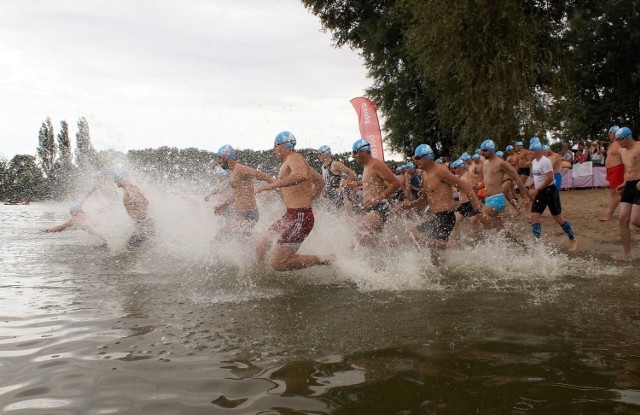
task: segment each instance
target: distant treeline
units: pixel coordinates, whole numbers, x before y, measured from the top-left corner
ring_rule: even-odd
[[[92,147],[88,122],[83,117],[78,120],[78,128],[75,153],[71,151],[67,122],[62,120],[60,132],[55,136],[51,119],[47,118],[42,124],[39,133],[38,157],[30,155],[17,155],[9,161],[0,159],[0,197],[4,200],[15,198],[36,200],[49,199],[59,200],[67,198],[75,191],[79,179],[92,176],[99,171],[111,174],[116,166],[130,166],[147,178],[158,183],[192,183],[205,184],[213,179],[216,166],[216,152],[192,148],[180,149],[173,147],[162,147],[154,149],[131,150],[126,153],[111,150],[105,151],[97,151]],[[238,161],[273,175],[277,175],[280,163],[275,158],[272,150],[257,151],[249,150],[238,150]],[[317,149],[299,149],[315,170],[320,170],[320,161],[318,157]],[[362,168],[349,160],[349,153],[334,154],[335,159],[340,160],[355,171],[361,172]]]

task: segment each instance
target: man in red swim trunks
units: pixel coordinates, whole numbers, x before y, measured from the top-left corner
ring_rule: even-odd
[[[273,237],[278,235],[277,244],[272,257],[271,264],[275,271],[284,271],[300,269],[316,265],[330,265],[330,259],[314,255],[297,255],[301,244],[313,229],[314,219],[312,208],[312,202],[321,192],[324,186],[324,181],[319,173],[310,167],[302,155],[294,151],[296,140],[292,133],[284,131],[275,136],[274,149],[276,158],[283,162],[279,171],[278,179],[273,182],[262,186],[256,189],[256,194],[268,190],[281,189],[282,200],[287,210],[283,217],[273,224],[266,235],[257,247],[257,266],[259,271],[263,271],[266,263],[266,255]]]
[[[621,196],[617,189],[624,181],[624,167],[620,153],[620,145],[616,140],[615,135],[619,128],[619,127],[615,125],[610,128],[608,134],[610,139],[610,143],[607,149],[607,155],[605,161],[607,180],[609,184],[610,192],[610,201],[608,211],[599,219],[603,221],[608,221],[612,219],[613,215],[621,200]]]

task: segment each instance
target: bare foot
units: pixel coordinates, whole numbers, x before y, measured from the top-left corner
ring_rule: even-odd
[[[609,221],[613,219],[612,215],[611,217],[600,217],[600,221],[607,222],[605,221]]]
[[[630,255],[621,254],[617,254],[619,255],[615,255],[613,258],[618,261],[630,261],[632,260],[632,256],[629,254]]]
[[[318,265],[330,265],[334,262],[335,262],[336,257],[334,254],[330,254],[330,255],[319,256],[320,262],[319,261]]]
[[[568,252],[576,252],[577,248],[577,240],[575,239],[571,240],[570,240]]]

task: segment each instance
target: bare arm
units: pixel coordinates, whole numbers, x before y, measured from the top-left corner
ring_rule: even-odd
[[[437,175],[441,180],[450,185],[457,188],[461,191],[467,196],[473,207],[476,212],[480,211],[482,207],[471,185],[457,176],[450,172],[447,168],[437,169]]]
[[[309,167],[312,184],[313,194],[313,199],[315,199],[320,195],[322,191],[325,186],[325,182],[321,174],[315,170],[310,167]]]
[[[44,232],[49,232],[47,233],[55,232],[59,232],[63,231],[67,229],[75,224],[75,222],[74,218],[70,218],[68,221],[60,225],[50,228],[41,230]]]
[[[505,173],[517,184],[519,189],[521,189],[521,194],[524,199],[530,199],[525,188],[524,184],[513,167],[512,167],[505,161],[501,161],[500,168]]]
[[[386,164],[382,164],[378,172],[379,177],[384,181],[386,187],[381,195],[383,200],[385,200],[398,191],[401,187],[393,173]]]
[[[355,180],[356,176],[355,172],[339,161],[334,160],[331,167],[335,166],[337,171],[340,173],[344,173],[348,175],[350,180]]]
[[[302,156],[291,158],[288,166],[291,171],[291,173],[284,178],[276,180],[271,183],[262,186],[257,189],[255,193],[260,193],[264,191],[294,186],[303,182],[309,180],[310,170],[306,162]]]

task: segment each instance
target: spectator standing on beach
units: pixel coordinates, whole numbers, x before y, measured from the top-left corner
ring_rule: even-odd
[[[604,166],[605,160],[605,150],[602,144],[599,140],[595,140],[593,144],[592,149],[590,155],[590,159],[593,163],[594,166]]]
[[[623,254],[617,259],[626,260],[631,260],[631,235],[630,224],[640,228],[640,143],[633,140],[631,129],[623,127],[616,131],[615,137],[620,147],[620,154],[624,168],[624,182],[618,186],[617,191],[621,193],[619,221],[620,227],[621,240],[623,248]]]
[[[607,149],[607,154],[605,159],[606,177],[609,184],[610,194],[610,198],[608,210],[600,219],[602,221],[608,221],[612,219],[614,213],[620,202],[621,195],[616,189],[624,182],[625,170],[620,153],[620,144],[616,139],[615,135],[620,128],[616,125],[609,128],[608,135],[611,142],[610,143]]]

